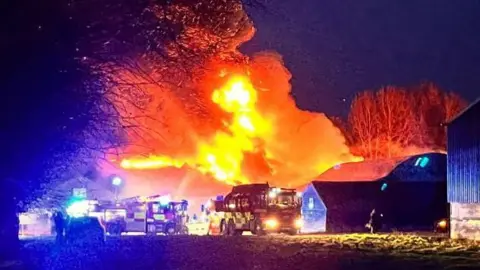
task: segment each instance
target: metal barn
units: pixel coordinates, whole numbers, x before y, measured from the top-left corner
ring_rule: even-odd
[[[390,174],[382,180],[382,192],[380,196],[380,205],[379,207],[384,214],[384,220],[385,224],[388,228],[402,231],[432,231],[437,222],[449,217],[449,205],[447,201],[446,166],[446,155],[441,153],[429,153],[410,157],[394,168]]]
[[[451,206],[451,238],[463,238],[480,240],[480,99],[479,99],[463,111],[448,124],[448,139],[447,148],[448,152],[447,173],[447,178],[448,200]]]
[[[304,225],[302,232],[310,233],[317,232],[358,232],[365,231],[365,225],[369,219],[369,215],[372,210],[377,204],[376,199],[379,199],[380,187],[379,182],[334,182],[316,181],[309,184],[303,195],[302,215],[304,219]]]
[[[400,158],[376,161],[352,162],[340,164],[331,168],[320,175],[310,184],[304,189],[303,196],[302,214],[305,222],[304,227],[302,231],[310,233],[316,232],[337,231],[352,231],[354,226],[358,230],[363,230],[373,205],[372,200],[377,199],[372,193],[380,190],[381,185],[378,181],[386,176],[399,164],[406,159],[404,156]],[[369,206],[357,213],[353,212],[356,216],[360,216],[359,220],[352,224],[352,217],[349,216],[351,212],[346,206],[352,204],[358,203],[358,199],[367,201],[359,205]],[[366,193],[371,194],[367,196],[361,193]],[[351,209],[358,209],[358,205]],[[364,189],[366,191],[357,192]]]
[[[320,181],[315,181],[308,185],[304,191],[303,198],[302,213],[305,223],[303,231],[311,233],[316,232],[358,232],[365,231],[365,225],[368,221],[370,213],[374,208],[384,213],[384,220],[389,229],[405,230],[414,229],[433,229],[436,220],[448,217],[448,205],[446,197],[446,155],[439,153],[428,153],[421,155],[405,157],[375,162],[370,162],[347,163],[327,171],[319,177]]]

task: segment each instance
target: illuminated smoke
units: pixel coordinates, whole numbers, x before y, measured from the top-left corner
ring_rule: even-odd
[[[207,67],[201,67],[202,72],[188,86],[175,88],[149,82],[129,72],[121,75],[123,80],[138,84],[139,91],[147,96],[148,102],[142,109],[124,103],[129,97],[122,98],[117,94],[115,103],[124,116],[134,117],[140,115],[149,116],[139,121],[141,128],[135,132],[129,132],[129,146],[125,149],[121,167],[131,174],[145,173],[158,175],[158,182],[165,180],[158,169],[165,168],[175,168],[199,172],[190,183],[212,178],[229,185],[253,182],[267,182],[284,186],[299,186],[309,181],[329,168],[339,163],[362,160],[361,158],[352,156],[341,133],[324,114],[299,110],[290,94],[291,88],[290,81],[291,75],[284,66],[281,58],[277,53],[265,52],[253,56],[249,59],[242,55],[238,56],[248,61],[231,61],[220,58],[211,60]],[[168,181],[184,181],[169,177]],[[250,35],[254,31],[245,31]],[[115,89],[118,94],[122,89]],[[238,51],[232,53],[239,55]],[[239,39],[239,43],[245,39]]]

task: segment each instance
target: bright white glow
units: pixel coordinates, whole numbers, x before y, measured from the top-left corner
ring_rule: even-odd
[[[90,206],[88,201],[84,200],[82,201],[78,201],[71,204],[66,210],[68,215],[72,217],[78,217],[85,216],[89,213],[88,212]]]
[[[303,227],[304,223],[304,221],[300,218],[299,218],[295,220],[295,227],[299,229]]]
[[[269,228],[276,228],[278,226],[278,222],[277,220],[272,218],[273,219],[267,219],[265,222],[265,223],[268,229]]]
[[[270,199],[271,198],[275,198],[277,195],[275,191],[270,191],[268,195]]]
[[[212,204],[211,200],[208,200],[205,205],[206,208],[209,208],[213,205]]]
[[[171,199],[170,195],[164,195],[166,196],[162,196],[158,198],[158,202],[159,201],[161,205],[168,205],[166,204],[170,203]]]
[[[122,183],[122,179],[120,177],[116,176],[112,179],[112,185],[116,186],[120,186]]]
[[[302,197],[302,192],[298,192],[296,193],[297,197]]]
[[[20,213],[19,218],[20,225],[34,224],[33,223],[35,222],[35,218],[33,214],[29,213]]]
[[[99,212],[90,212],[89,211],[88,216],[92,217],[96,217],[99,218],[103,217],[103,213]]]

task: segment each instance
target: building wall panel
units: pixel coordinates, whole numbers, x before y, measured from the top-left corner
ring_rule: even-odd
[[[447,168],[448,202],[466,203],[480,203],[480,101],[475,104],[451,123],[448,127],[448,146]]]
[[[324,204],[312,184],[309,184],[303,193],[302,200],[302,216],[304,220],[304,226],[301,231],[304,233],[311,233],[326,232],[326,226],[327,210]]]
[[[451,203],[451,238],[456,239],[465,239],[480,240],[480,203],[470,203],[466,204],[458,203]]]

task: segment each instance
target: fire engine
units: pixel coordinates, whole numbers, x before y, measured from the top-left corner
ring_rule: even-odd
[[[97,213],[101,213],[100,218],[107,232],[112,235],[118,235],[124,232],[141,232],[149,234],[163,233],[168,235],[179,234],[188,234],[188,230],[186,223],[188,202],[184,200],[176,202],[170,201],[169,196],[154,195],[149,197],[139,196],[108,203],[100,204]]]
[[[256,235],[262,235],[274,232],[286,232],[290,234],[297,234],[303,225],[303,221],[301,215],[301,194],[294,189],[271,187],[267,184],[247,184],[233,187],[232,191],[223,198],[219,198],[211,203],[211,207],[204,206],[205,210],[209,215],[217,218],[210,218],[211,228],[219,228],[219,232],[224,235],[241,235],[244,231],[248,231]]]

